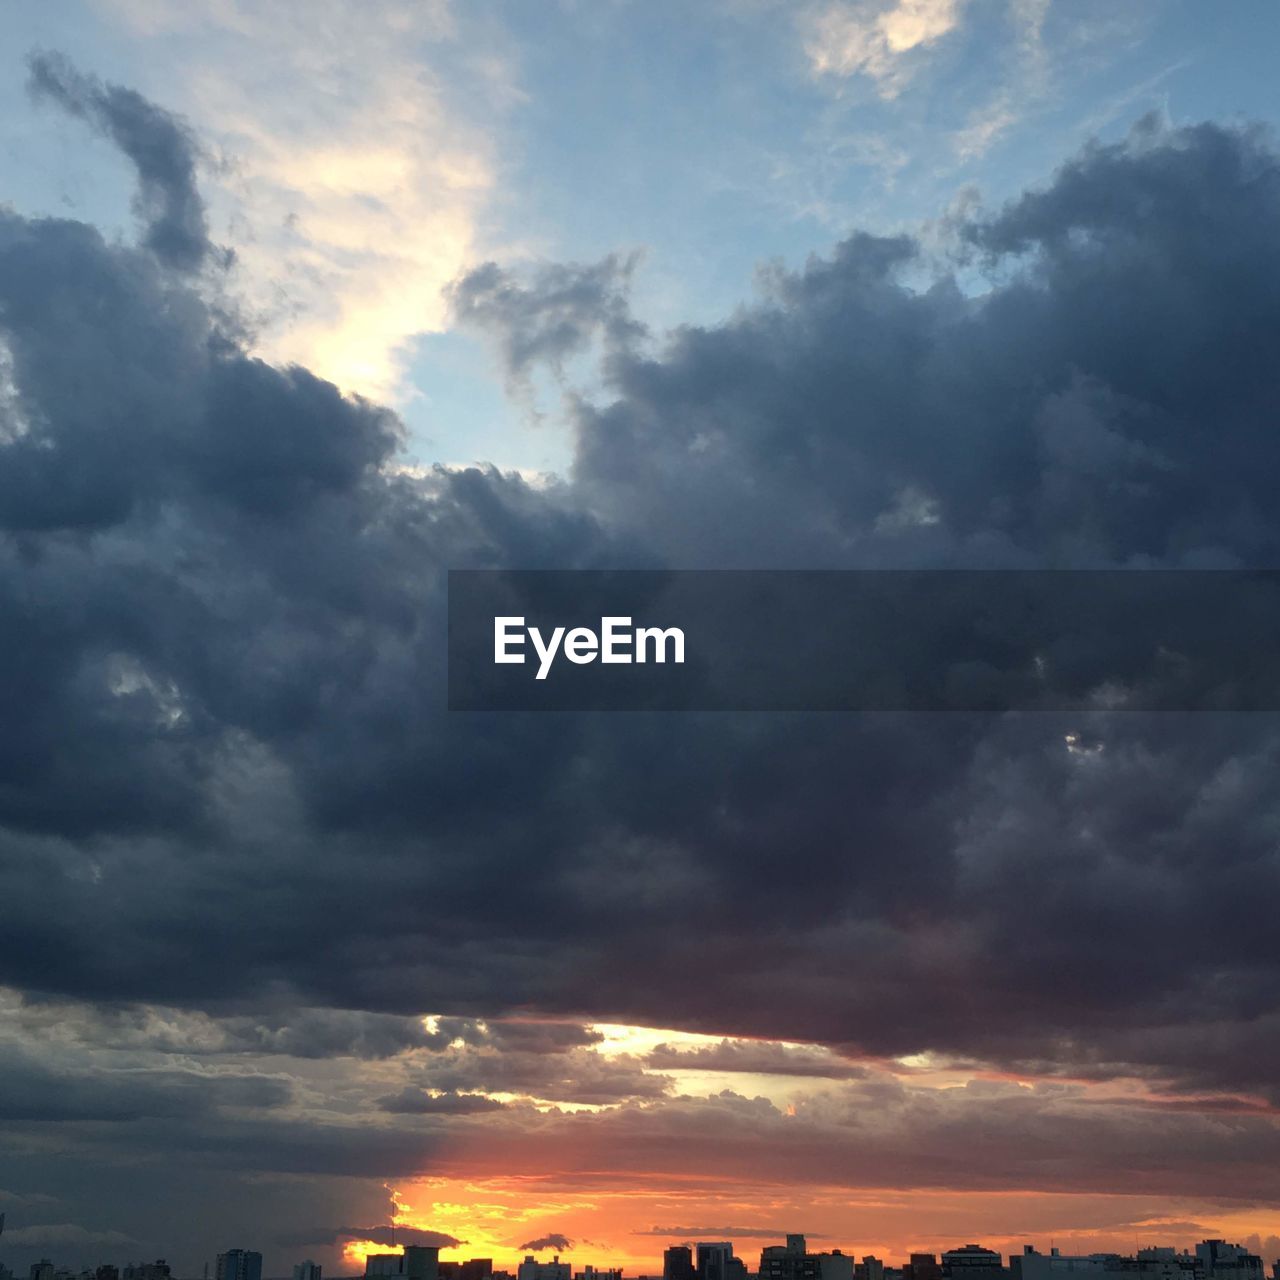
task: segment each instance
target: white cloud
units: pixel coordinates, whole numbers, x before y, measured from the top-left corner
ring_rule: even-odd
[[[915,68],[907,56],[938,41],[958,26],[964,0],[894,0],[891,4],[839,0],[810,12],[805,48],[815,74],[847,77],[862,73],[875,81],[881,97],[892,98],[899,93]]]

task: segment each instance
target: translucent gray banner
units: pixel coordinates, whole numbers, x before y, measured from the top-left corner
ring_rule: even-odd
[[[1280,571],[462,571],[449,573],[449,705],[452,710],[1002,711],[1015,709],[1280,710]]]

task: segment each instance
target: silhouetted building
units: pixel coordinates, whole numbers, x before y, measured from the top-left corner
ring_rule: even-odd
[[[1089,1280],[1264,1280],[1262,1259],[1241,1247],[1218,1240],[1210,1240],[1199,1243],[1194,1254],[1176,1251],[1171,1248],[1143,1248],[1134,1256],[1106,1253],[1065,1255],[1055,1248],[1046,1256],[1029,1246],[1009,1260],[1012,1280],[1065,1280],[1069,1277],[1085,1277]]]
[[[727,1280],[727,1263],[734,1256],[732,1242],[698,1242],[696,1246],[696,1271],[698,1280]]]
[[[171,1269],[165,1258],[148,1263],[131,1263],[126,1265],[123,1270],[123,1280],[169,1280]]]
[[[941,1259],[941,1273],[950,1280],[1001,1280],[1004,1274],[1003,1258],[1000,1254],[975,1244],[969,1244],[943,1253]]]
[[[818,1280],[819,1274],[817,1257],[807,1253],[805,1236],[798,1234],[789,1234],[783,1246],[766,1246],[761,1251],[759,1266],[760,1280]]]
[[[409,1280],[438,1280],[439,1248],[434,1246],[411,1246],[405,1246],[403,1254],[404,1264],[402,1275]]]
[[[692,1249],[685,1245],[676,1245],[665,1249],[663,1257],[663,1280],[694,1280],[695,1272]]]
[[[108,1264],[98,1265],[94,1274],[94,1280],[120,1280],[120,1273],[118,1268]],[[1,1276],[0,1280],[4,1280]]]
[[[1244,1247],[1217,1239],[1210,1239],[1196,1245],[1195,1252],[1205,1280],[1264,1280],[1263,1262],[1260,1256],[1249,1253]]]
[[[432,1246],[406,1246],[402,1253],[373,1254],[366,1255],[364,1276],[384,1278],[394,1277],[398,1280],[439,1280],[439,1248]]]
[[[760,1280],[855,1280],[853,1259],[837,1250],[827,1253],[808,1253],[806,1238],[801,1234],[788,1234],[785,1246],[768,1246],[761,1250],[759,1269]]]
[[[215,1272],[216,1280],[262,1280],[262,1256],[260,1252],[241,1249],[233,1249],[217,1255]],[[125,1280],[159,1280],[158,1277],[142,1277],[130,1278],[126,1272]],[[166,1266],[165,1275],[169,1272]]]
[[[623,1273],[622,1269],[599,1269],[588,1264],[579,1272],[575,1273],[574,1280],[622,1280]]]
[[[696,1266],[697,1280],[745,1280],[746,1274],[745,1264],[734,1256],[732,1242],[698,1242],[696,1246]]]
[[[464,1261],[437,1261],[439,1280],[489,1280],[493,1275],[492,1259],[471,1259]]]
[[[293,1280],[322,1280],[322,1266],[307,1258],[302,1262],[294,1265],[292,1269]]]
[[[36,1263],[32,1264],[29,1270],[29,1280],[53,1280],[54,1272],[54,1265],[49,1259],[43,1259]]]
[[[557,1254],[550,1263],[541,1263],[530,1253],[518,1267],[517,1280],[571,1280],[571,1268],[569,1262],[561,1262]]]

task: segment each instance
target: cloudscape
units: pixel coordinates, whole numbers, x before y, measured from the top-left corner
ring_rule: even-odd
[[[1205,1239],[1280,1260],[1280,719],[1269,711],[1136,711],[1112,697],[1075,712],[449,711],[449,570],[1280,570],[1280,102],[1271,68],[1280,22],[1271,6],[1036,0],[706,0],[706,4],[80,0],[2,14],[0,172],[0,1262],[21,1279],[163,1257],[179,1279],[261,1280],[311,1258],[334,1278],[412,1246],[514,1273],[524,1255],[658,1276],[669,1247],[724,1241],[768,1280],[831,1280],[802,1259],[874,1255],[893,1265],[976,1241],[1006,1257],[1177,1249],[1186,1275]],[[945,661],[955,636],[943,625],[909,637],[916,658]],[[716,1254],[697,1267],[667,1280],[736,1280]]]

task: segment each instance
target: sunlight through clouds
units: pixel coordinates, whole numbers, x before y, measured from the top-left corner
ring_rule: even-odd
[[[328,0],[251,6],[234,0],[198,0],[179,9],[150,0],[99,0],[156,48],[178,57],[171,100],[219,148],[204,184],[216,229],[236,247],[236,288],[245,296],[257,352],[274,361],[303,363],[348,390],[402,405],[414,396],[405,376],[413,337],[445,328],[446,314],[441,290],[475,254],[476,228],[496,179],[493,146],[484,128],[472,121],[437,64],[473,78],[489,103],[511,102],[515,93],[506,64],[492,51],[472,62],[447,5],[387,1],[355,7]]]

